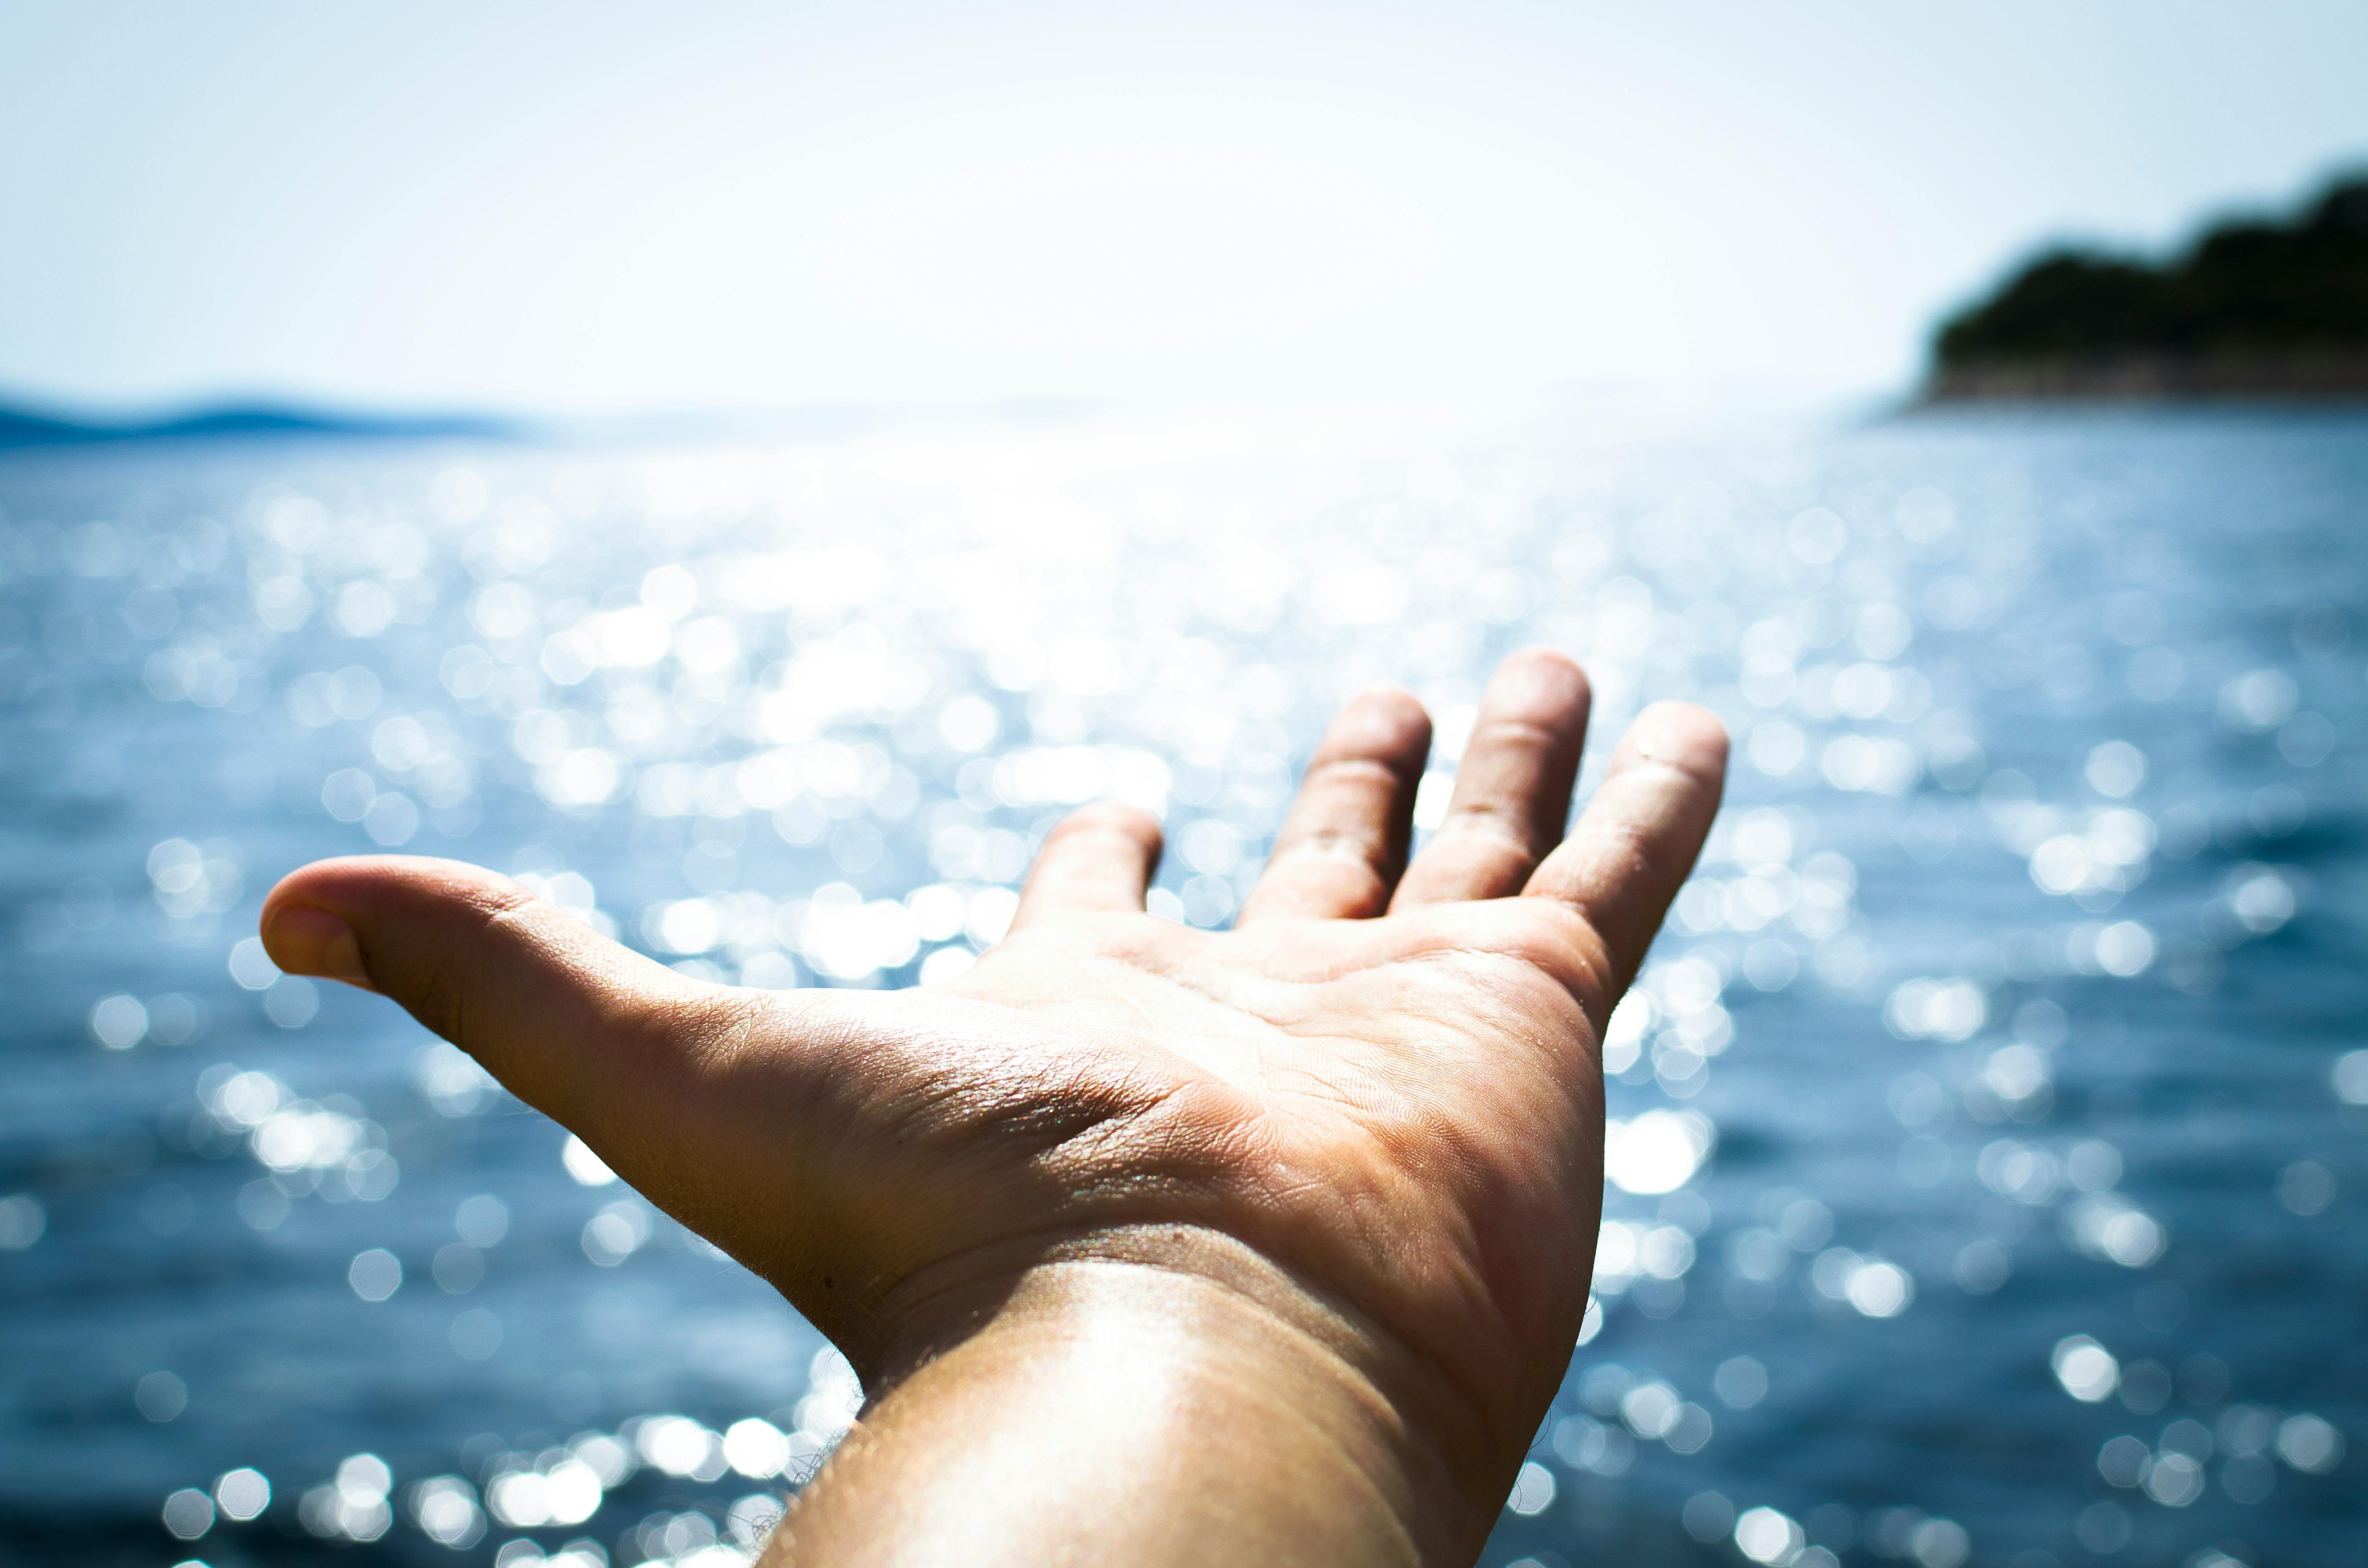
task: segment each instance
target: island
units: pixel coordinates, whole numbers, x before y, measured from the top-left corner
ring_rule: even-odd
[[[38,408],[0,403],[0,449],[167,440],[440,438],[470,440],[518,439],[520,428],[510,422],[475,415],[359,415],[269,404],[229,404],[154,418],[105,419],[78,416]]]
[[[1924,398],[1929,402],[2058,398],[2157,398],[2198,396],[2368,397],[2368,176],[2340,179],[2285,221],[2247,219],[2215,224],[2167,261],[2083,248],[2055,248],[2022,266],[1998,291],[1946,320],[1936,334]]]

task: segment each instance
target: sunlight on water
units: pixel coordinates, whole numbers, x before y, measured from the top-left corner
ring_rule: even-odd
[[[1117,795],[1167,821],[1156,913],[1214,927],[1238,909],[1327,710],[1372,680],[1408,684],[1440,720],[1417,820],[1435,823],[1490,664],[1522,642],[1551,642],[1588,661],[1601,736],[1662,695],[1715,706],[1737,742],[1727,808],[1657,949],[1608,1029],[1607,1201],[1583,1350],[1514,1487],[1490,1562],[1679,1561],[1713,1543],[1769,1565],[2323,1562],[2357,1510],[2359,1393],[2324,1377],[2362,1282],[2357,1213],[2368,1073],[2344,950],[2360,933],[2363,434],[2357,418],[2100,417],[1599,440],[1553,422],[1178,422],[868,435],[752,449],[176,448],[0,463],[0,690],[6,693],[13,1103],[0,1114],[0,1308],[19,1392],[0,1421],[0,1498],[17,1534],[291,1562],[326,1540],[369,1560],[593,1565],[741,1563],[853,1420],[862,1396],[846,1363],[747,1276],[627,1190],[598,1158],[372,999],[278,972],[252,935],[261,892],[304,858],[375,847],[482,859],[590,926],[704,979],[760,987],[901,985],[951,977],[1006,930],[1032,847],[1068,808]]]

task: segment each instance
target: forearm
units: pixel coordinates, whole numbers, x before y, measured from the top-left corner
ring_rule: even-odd
[[[1360,1564],[1468,1563],[1494,1514],[1448,1462],[1433,1400],[1422,1369],[1397,1367],[1354,1325],[1268,1266],[1226,1242],[1193,1240],[1190,1265],[1092,1256],[1031,1267],[970,1332],[913,1369],[879,1400],[792,1508],[766,1561],[771,1567],[888,1563],[1040,1564],[1049,1562]]]

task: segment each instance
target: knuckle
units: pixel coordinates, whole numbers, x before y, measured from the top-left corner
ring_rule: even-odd
[[[1454,834],[1495,842],[1525,855],[1532,853],[1537,846],[1533,825],[1528,813],[1516,809],[1510,801],[1488,798],[1452,803],[1435,837]]]
[[[1527,956],[1561,979],[1567,989],[1594,1016],[1600,1017],[1626,988],[1626,967],[1584,910],[1560,899],[1544,899],[1546,919],[1540,927],[1543,950]]]
[[[1385,795],[1395,790],[1399,781],[1399,773],[1383,761],[1369,755],[1359,754],[1319,758],[1309,767],[1303,789],[1326,789],[1367,790]]]
[[[469,999],[473,983],[471,973],[474,955],[484,950],[485,938],[503,927],[519,926],[539,900],[520,885],[507,881],[473,890],[462,903],[478,919],[471,941],[427,949],[403,981],[401,994],[405,1009],[438,1036],[471,1050]]]
[[[1467,750],[1479,749],[1483,744],[1492,749],[1546,752],[1565,744],[1568,734],[1566,727],[1540,719],[1518,715],[1495,715],[1480,721],[1467,744]]]
[[[404,1005],[424,1027],[444,1039],[467,1049],[466,1032],[465,983],[444,963],[433,963],[413,976]]]
[[[1076,810],[1056,825],[1047,838],[1064,838],[1085,833],[1113,833],[1139,843],[1157,838],[1160,831],[1156,819],[1140,808],[1121,801],[1106,800],[1093,802]]]
[[[1377,863],[1386,856],[1386,846],[1381,835],[1370,830],[1339,826],[1326,826],[1307,830],[1279,847],[1275,858],[1300,856]]]

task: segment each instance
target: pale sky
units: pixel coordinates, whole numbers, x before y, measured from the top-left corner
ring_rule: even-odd
[[[1143,403],[1495,397],[1636,383],[1876,391],[1911,380],[1931,320],[2045,237],[2075,233],[2158,245],[2218,210],[2286,203],[2334,168],[2368,162],[2368,5],[2340,4],[993,4],[434,0],[187,4],[15,0],[0,22],[0,394],[128,407],[243,393],[563,414],[932,405],[1044,398]]]

